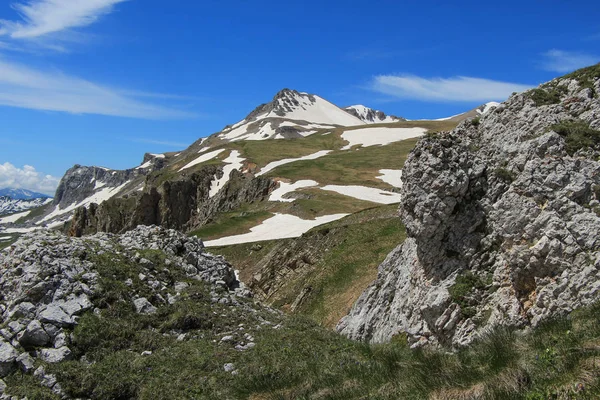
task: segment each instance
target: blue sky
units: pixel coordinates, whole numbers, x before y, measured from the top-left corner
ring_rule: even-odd
[[[361,2],[331,1],[283,2],[279,1],[97,0],[10,0],[0,6],[0,185],[52,192],[63,172],[74,164],[127,168],[140,164],[144,152],[176,151],[245,117],[256,105],[269,101],[277,91],[285,87],[317,94],[341,106],[363,104],[406,118],[437,118],[459,113],[490,100],[502,100],[513,91],[538,84],[582,66],[600,62],[600,3],[596,1],[547,1],[459,2],[424,1],[414,2],[382,1]]]

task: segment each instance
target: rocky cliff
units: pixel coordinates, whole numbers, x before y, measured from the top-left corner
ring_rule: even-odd
[[[388,341],[396,335],[407,335],[412,345],[439,344],[457,346],[467,344],[489,329],[499,325],[522,327],[535,326],[548,317],[562,314],[598,300],[600,285],[600,201],[600,64],[552,81],[528,92],[513,95],[509,100],[483,116],[464,122],[452,132],[429,136],[418,143],[407,161],[403,173],[401,216],[407,228],[408,240],[391,253],[379,268],[378,278],[363,294],[346,317],[338,325],[339,331],[352,338],[374,342]]]
[[[270,179],[259,177],[255,178],[235,170],[231,172],[230,179],[224,187],[213,197],[209,197],[211,182],[215,176],[219,177],[223,176],[223,168],[215,165],[210,165],[190,174],[184,174],[168,179],[156,182],[149,178],[143,191],[132,196],[113,198],[98,205],[93,203],[90,207],[81,207],[75,211],[69,231],[70,236],[78,236],[100,232],[110,232],[115,233],[128,231],[139,225],[156,225],[186,231],[205,224],[211,220],[216,214],[234,209],[245,203],[265,200],[277,184]]]

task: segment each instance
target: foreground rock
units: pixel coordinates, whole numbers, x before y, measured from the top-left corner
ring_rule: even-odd
[[[548,83],[535,90],[512,96],[508,101],[479,119],[464,123],[451,133],[432,136],[421,141],[409,157],[404,168],[401,212],[409,237],[404,244],[393,251],[379,269],[379,276],[338,326],[338,330],[352,338],[374,342],[388,341],[396,335],[407,335],[413,345],[440,344],[457,346],[469,343],[486,330],[499,325],[522,327],[535,326],[545,319],[597,301],[600,287],[600,216],[600,151],[600,65]]]
[[[117,301],[129,303],[129,307],[142,314],[153,314],[161,305],[177,303],[180,290],[189,284],[175,281],[178,276],[194,281],[204,281],[210,286],[213,301],[235,305],[237,296],[248,296],[249,292],[241,288],[230,265],[221,258],[205,253],[203,243],[198,238],[190,238],[176,231],[153,227],[141,226],[123,235],[99,234],[83,239],[71,238],[55,232],[37,232],[29,234],[0,254],[0,379],[19,370],[32,374],[38,360],[51,365],[72,359],[74,355],[70,347],[73,328],[77,326],[79,318],[86,312],[100,313],[110,299],[106,298],[108,289],[104,285],[125,289],[118,292],[121,297]],[[44,386],[51,387],[55,393],[61,393],[60,386],[55,387],[57,380],[38,368],[35,372]],[[137,279],[127,278],[120,282],[118,277],[135,267]]]

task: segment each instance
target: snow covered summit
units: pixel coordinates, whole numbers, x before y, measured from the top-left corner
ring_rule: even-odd
[[[365,125],[362,120],[331,103],[321,97],[288,89],[284,89],[276,94],[271,102],[259,106],[243,120],[231,126],[226,127],[219,135],[220,139],[227,141],[276,139],[307,136],[314,133],[316,129],[331,128],[342,126],[350,126]]]
[[[345,111],[358,118],[362,121],[367,124],[386,123],[390,123],[402,121],[405,121],[405,119],[399,117],[388,115],[381,111],[370,108],[363,105],[355,105],[344,108]]]

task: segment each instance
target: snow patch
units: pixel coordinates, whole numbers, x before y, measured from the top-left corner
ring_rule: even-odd
[[[97,192],[85,199],[78,203],[70,205],[64,209],[61,209],[60,205],[55,207],[54,211],[53,211],[41,220],[35,223],[38,225],[57,217],[58,216],[63,215],[83,206],[87,206],[92,203],[100,204],[105,201],[113,197],[117,194],[126,186],[131,182],[128,181],[123,184],[117,187],[112,187],[105,188]]]
[[[234,170],[238,170],[243,167],[243,162],[245,159],[241,157],[239,151],[233,149],[230,154],[224,161],[227,165],[223,169],[223,176],[219,179],[215,177],[211,183],[209,194],[210,198],[214,197],[225,184],[229,181],[230,173]]]
[[[321,188],[321,190],[332,191],[351,197],[362,200],[383,204],[391,204],[400,202],[401,198],[399,194],[379,189],[369,187],[354,185],[347,186],[337,185],[327,185]]]
[[[318,182],[311,180],[301,180],[294,183],[279,182],[280,187],[272,192],[269,198],[269,201],[294,202],[294,199],[290,199],[284,198],[285,194],[293,192],[296,190],[303,188],[318,186]]]
[[[481,115],[485,114],[492,110],[492,109],[497,107],[500,106],[500,103],[496,102],[489,102],[485,104],[483,110],[478,109],[477,112]]]
[[[269,240],[273,240],[298,237],[314,227],[340,219],[349,214],[337,214],[322,216],[312,220],[305,220],[295,216],[287,214],[278,214],[266,220],[261,224],[252,228],[250,233],[227,237],[205,242],[206,247],[220,246]]]
[[[284,159],[272,162],[263,167],[261,171],[256,175],[259,176],[263,175],[279,166],[287,164],[298,161],[307,160],[313,160],[324,156],[330,153],[332,150],[323,150],[312,154],[298,158],[294,158]]]
[[[182,170],[187,169],[204,162],[212,159],[216,157],[224,151],[226,150],[224,149],[220,149],[202,155],[198,157],[180,169],[179,171],[184,171]]]
[[[377,178],[395,187],[400,188],[402,187],[402,170],[383,169],[378,171],[381,175],[377,177]]]
[[[0,224],[14,223],[15,222],[21,218],[28,216],[31,212],[31,210],[27,211],[11,215],[6,217],[0,218]]]
[[[360,145],[363,147],[368,147],[378,145],[383,145],[421,136],[428,130],[424,128],[389,128],[382,127],[378,128],[367,128],[347,131],[342,134],[343,139],[349,142],[349,144],[343,147],[342,150],[347,150],[356,145]]]

